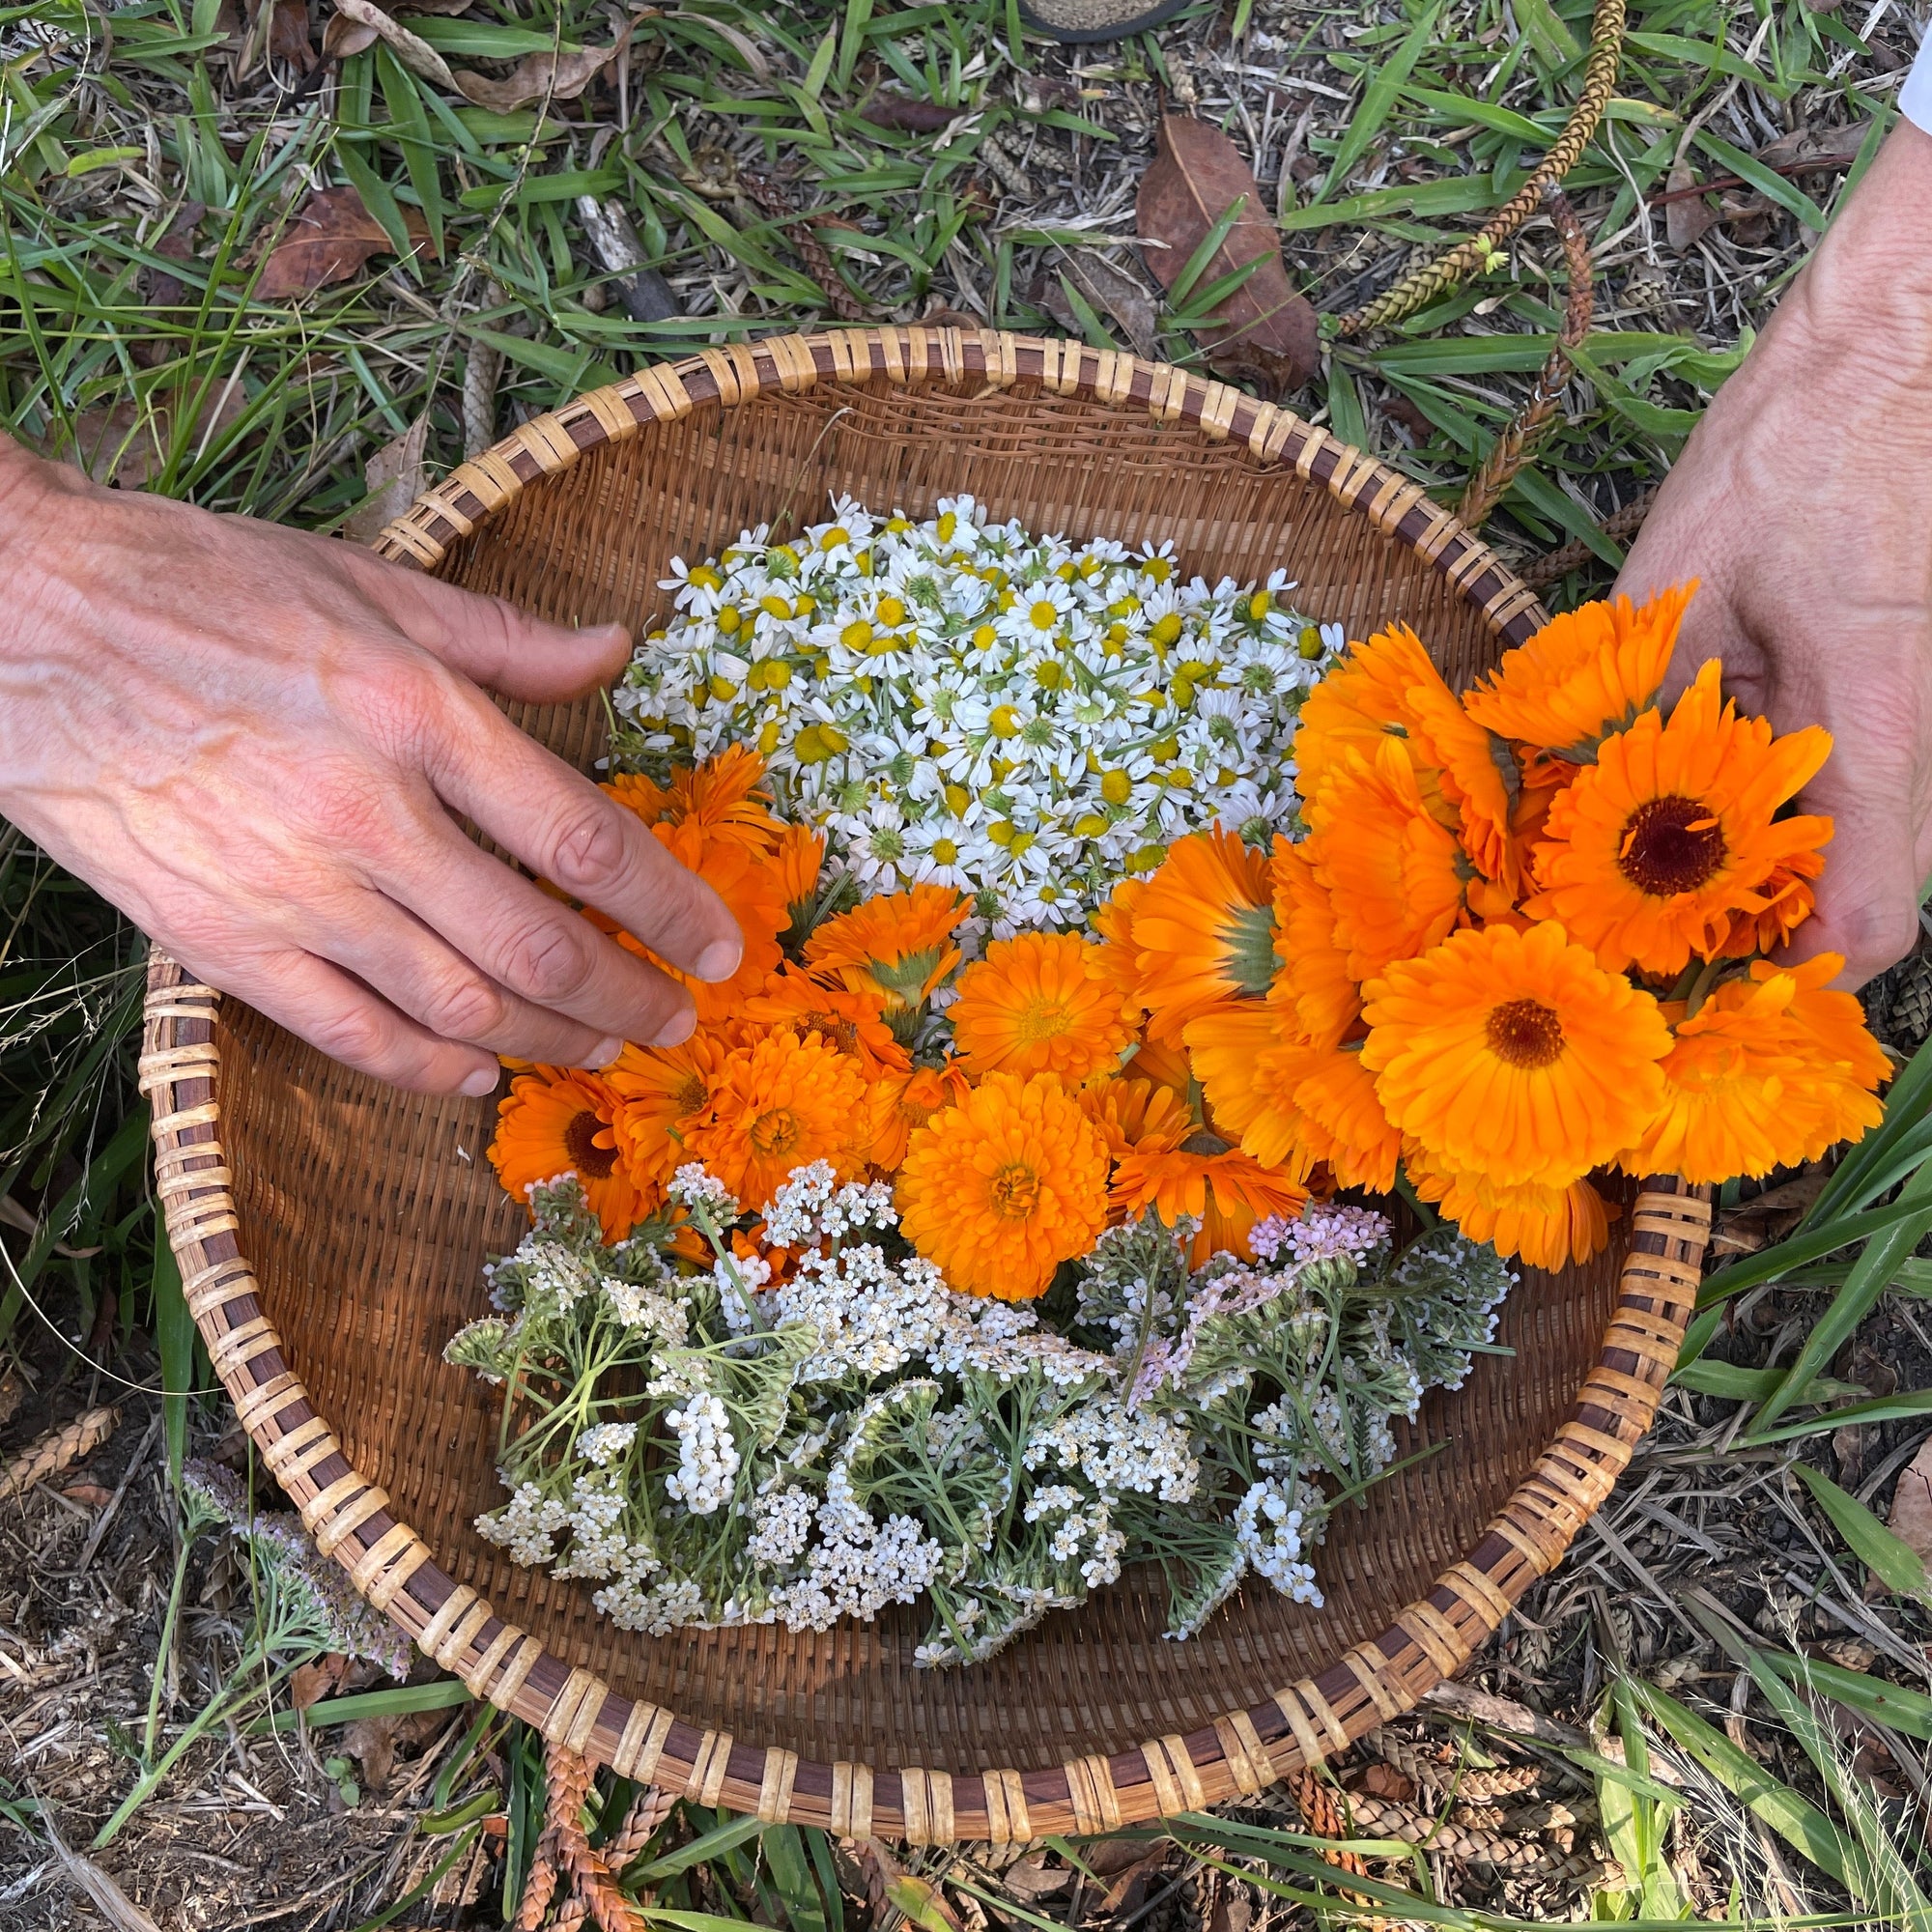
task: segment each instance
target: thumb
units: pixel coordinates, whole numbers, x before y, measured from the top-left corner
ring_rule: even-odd
[[[1825,849],[1825,871],[1817,886],[1817,912],[1795,932],[1785,956],[1795,962],[1827,951],[1843,955],[1846,965],[1835,984],[1854,990],[1908,953],[1918,937],[1918,876],[1910,830],[1912,822],[1907,783],[1899,777],[1861,766],[1853,784],[1828,768],[1799,801],[1802,809],[1833,816],[1835,836]]]
[[[511,698],[544,702],[566,700],[613,682],[629,659],[631,639],[623,624],[606,623],[576,629],[529,615],[503,598],[465,590],[407,567],[351,550],[361,588],[402,634],[448,667],[477,684]]]

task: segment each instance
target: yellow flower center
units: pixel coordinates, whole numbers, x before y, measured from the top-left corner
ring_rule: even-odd
[[[1037,630],[1049,631],[1055,627],[1059,614],[1057,608],[1050,600],[1041,599],[1033,604],[1029,612],[1030,621]]]
[[[1492,1009],[1485,1026],[1488,1045],[1505,1064],[1531,1071],[1553,1064],[1564,1052],[1564,1036],[1559,1013],[1539,1000],[1524,998],[1504,1003]]]
[[[575,1115],[565,1129],[563,1142],[573,1167],[582,1179],[600,1180],[609,1177],[614,1168],[616,1157],[615,1149],[596,1146],[596,1137],[603,1129],[604,1123],[594,1112],[584,1110]]]
[[[1697,800],[1674,795],[1644,801],[1627,820],[1618,855],[1619,870],[1640,893],[1659,897],[1696,891],[1708,883],[1721,866],[1727,851],[1720,824],[1710,809]]]
[[[901,600],[895,596],[888,595],[880,600],[876,610],[880,621],[889,626],[895,626],[903,622],[905,617],[905,608]]]
[[[949,838],[942,838],[934,841],[930,849],[931,856],[935,863],[941,866],[950,867],[956,863],[959,855],[956,843]]]
[[[1021,1220],[1029,1218],[1037,1209],[1040,1192],[1039,1179],[1034,1169],[1023,1163],[1010,1163],[1000,1170],[994,1177],[989,1192],[989,1204],[994,1212],[1007,1219]]]
[[[1020,1010],[1014,1022],[1014,1037],[1018,1044],[1029,1046],[1038,1044],[1065,1035],[1070,1028],[1070,1017],[1064,1004],[1046,999],[1039,999],[1030,1003]]]
[[[1018,735],[1021,726],[1017,712],[1009,705],[995,706],[989,717],[989,727],[994,736],[1004,740]]]
[[[752,1123],[748,1137],[754,1151],[762,1158],[781,1158],[792,1152],[804,1138],[802,1126],[795,1113],[789,1107],[776,1107],[758,1115]]]

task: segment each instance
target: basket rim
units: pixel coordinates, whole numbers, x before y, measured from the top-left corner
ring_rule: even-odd
[[[551,1744],[704,1804],[838,1832],[928,1843],[1096,1833],[1226,1802],[1331,1756],[1464,1667],[1533,1580],[1550,1571],[1613,1486],[1652,1419],[1693,1305],[1711,1221],[1710,1192],[1666,1176],[1640,1182],[1613,1316],[1570,1416],[1469,1550],[1377,1635],[1354,1645],[1323,1670],[1193,1731],[1053,1765],[973,1773],[810,1760],[781,1747],[750,1744],[614,1691],[591,1671],[568,1666],[440,1567],[422,1537],[388,1512],[388,1495],[355,1469],[288,1362],[237,1237],[241,1225],[220,1133],[218,1010],[223,996],[158,951],[150,961],[139,1076],[152,1103],[156,1182],[187,1305],[241,1420],[323,1553],[341,1564],[358,1592],[474,1694],[532,1724]],[[378,540],[382,554],[425,569],[537,479],[651,423],[830,381],[984,379],[995,389],[1032,376],[1051,389],[1193,424],[1214,440],[1242,439],[1262,462],[1288,463],[1443,571],[1505,641],[1520,641],[1544,620],[1534,595],[1417,485],[1285,412],[1175,368],[1080,345],[979,331],[895,327],[766,338],[647,369],[530,423],[428,493]]]

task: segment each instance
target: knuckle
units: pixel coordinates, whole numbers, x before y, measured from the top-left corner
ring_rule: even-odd
[[[452,974],[445,982],[434,989],[421,1015],[426,1026],[444,1038],[479,1043],[500,1033],[508,1016],[507,1002],[502,992],[480,975],[464,972]]]
[[[1841,921],[1848,967],[1861,983],[1891,966],[1913,951],[1919,933],[1919,923],[1912,908],[1884,905],[1865,905],[1853,910]]]
[[[387,845],[392,832],[392,791],[378,773],[343,760],[314,772],[306,788],[308,818],[327,848],[367,854],[381,851]]]
[[[374,1074],[384,1075],[392,1070],[395,1057],[392,1031],[372,1004],[351,1004],[317,1016],[302,1029],[313,1045],[331,1058]]]
[[[591,929],[578,921],[558,919],[538,924],[513,937],[505,952],[505,977],[513,986],[540,1005],[554,1006],[571,999],[582,990],[594,969]]]
[[[595,895],[623,882],[631,866],[631,848],[619,810],[599,795],[586,800],[573,801],[560,817],[553,835],[551,874],[557,884],[595,902]]]

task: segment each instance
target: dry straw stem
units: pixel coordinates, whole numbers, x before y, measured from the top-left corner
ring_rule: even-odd
[[[1523,185],[1476,236],[1406,276],[1365,307],[1343,316],[1335,327],[1337,335],[1353,335],[1397,323],[1443,297],[1473,272],[1484,268],[1539,207],[1547,189],[1561,184],[1594,136],[1614,90],[1626,23],[1626,0],[1597,0],[1581,94],[1559,138]]]
[[[83,1459],[106,1441],[119,1422],[120,1409],[107,1406],[88,1409],[64,1428],[46,1435],[16,1455],[0,1472],[0,1499],[14,1497]]]

